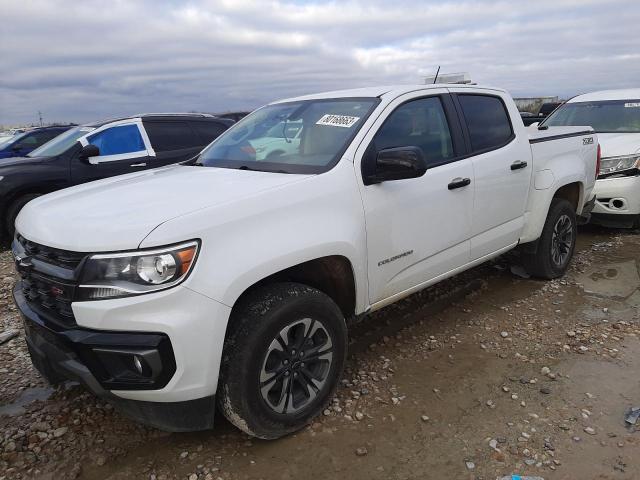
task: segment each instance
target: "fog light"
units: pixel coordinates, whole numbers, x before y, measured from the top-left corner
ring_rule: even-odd
[[[102,375],[97,375],[102,379],[116,382],[147,383],[154,380],[163,370],[160,354],[157,349],[141,350],[113,349],[108,348],[92,348],[95,354],[102,367]]]

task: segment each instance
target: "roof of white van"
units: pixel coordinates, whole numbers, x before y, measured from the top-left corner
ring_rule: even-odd
[[[640,99],[640,88],[635,88],[632,89],[605,90],[579,95],[569,100],[569,103],[580,102],[605,101],[608,100],[623,100]]]
[[[502,92],[505,90],[492,87],[488,87],[476,85],[456,84],[421,84],[416,85],[397,85],[370,87],[324,92],[280,100],[272,103],[331,98],[346,98],[350,97],[357,98],[370,98],[381,97],[386,94],[390,94],[397,96],[416,91],[425,90],[449,88],[464,88],[487,89]]]

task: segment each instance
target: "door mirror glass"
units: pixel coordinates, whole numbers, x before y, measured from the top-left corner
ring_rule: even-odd
[[[413,146],[390,148],[378,151],[376,158],[376,167],[375,172],[364,179],[366,185],[396,180],[408,179],[421,177],[427,171],[427,165],[424,153],[421,148]]]
[[[79,154],[79,158],[84,161],[85,161],[92,157],[96,157],[100,155],[100,149],[96,145],[88,144],[82,148]]]

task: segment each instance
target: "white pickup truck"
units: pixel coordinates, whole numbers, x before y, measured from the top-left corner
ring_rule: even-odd
[[[232,423],[251,435],[270,440],[300,429],[322,410],[335,391],[345,361],[347,345],[346,318],[372,312],[428,286],[521,245],[529,273],[547,280],[564,274],[574,251],[577,219],[591,199],[597,171],[598,138],[588,126],[526,130],[511,97],[503,90],[470,86],[423,85],[370,88],[312,95],[268,104],[239,122],[205,149],[194,164],[170,166],[81,185],[38,198],[27,205],[17,218],[13,252],[21,278],[13,293],[25,321],[26,337],[34,364],[52,383],[74,378],[141,421],[170,431],[211,428],[216,403]],[[254,146],[268,142],[272,156],[261,155]]]

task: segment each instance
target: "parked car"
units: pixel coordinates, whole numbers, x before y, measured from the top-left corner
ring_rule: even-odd
[[[4,219],[2,226],[8,234],[12,235],[16,216],[26,203],[41,195],[75,185],[104,178],[157,167],[186,160],[194,156],[230,126],[233,122],[226,119],[221,119],[205,114],[146,114],[80,126],[69,129],[63,134],[24,157],[16,157],[0,161],[0,218]]]
[[[215,115],[220,118],[224,118],[232,120],[235,122],[237,122],[249,114],[251,112],[244,111],[241,111],[237,112],[228,112],[217,114]]]
[[[0,159],[23,156],[28,154],[37,148],[43,145],[64,132],[73,127],[69,125],[67,126],[54,126],[37,128],[21,133],[16,134],[12,136],[3,137],[0,141]]]
[[[548,126],[591,125],[598,134],[602,152],[602,160],[595,189],[597,199],[592,215],[592,223],[613,227],[640,228],[640,89],[602,91],[576,96],[554,112],[542,125]]]
[[[572,258],[576,237],[576,218],[590,201],[597,170],[597,137],[589,127],[553,128],[529,133],[519,120],[516,105],[505,91],[475,86],[418,85],[352,90],[312,95],[274,103],[257,110],[209,145],[192,165],[177,165],[75,187],[33,200],[19,214],[13,252],[21,279],[14,289],[14,299],[24,318],[28,345],[34,364],[51,382],[74,378],[139,420],[169,431],[212,428],[216,401],[231,423],[251,435],[270,440],[300,429],[323,409],[336,389],[347,353],[346,318],[371,312],[520,245],[530,274],[547,279],[563,276]],[[289,124],[300,124],[300,141],[293,151],[284,135],[281,139],[283,155],[260,159],[254,145],[276,128],[286,131]]]
[[[543,119],[550,115],[554,110],[564,103],[565,102],[549,102],[541,105],[541,106],[538,113],[538,117],[542,117]]]
[[[552,112],[559,106],[564,102],[549,102],[541,105],[539,109],[538,113],[524,112],[520,112],[521,117],[523,122],[525,126],[529,126],[537,124],[543,120]]]

